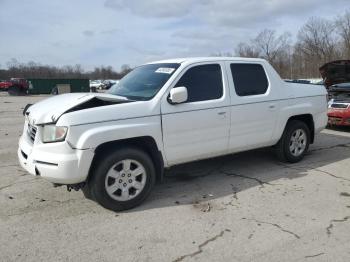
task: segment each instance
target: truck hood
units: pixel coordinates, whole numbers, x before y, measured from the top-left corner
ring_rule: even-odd
[[[327,88],[333,85],[339,84],[342,83],[350,82],[350,60],[338,60],[336,61],[330,62],[325,64],[319,68],[320,73],[324,81],[325,85]]]
[[[109,94],[93,93],[70,93],[51,97],[37,103],[29,107],[25,113],[29,120],[31,124],[39,125],[44,124],[52,123],[56,123],[59,118],[65,113],[70,112],[91,108],[116,104],[133,102],[125,98],[114,95]]]

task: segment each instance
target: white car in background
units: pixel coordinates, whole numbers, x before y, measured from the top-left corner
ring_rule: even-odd
[[[108,80],[103,80],[103,89],[107,89],[111,88],[111,87],[119,82],[119,80],[107,79]]]
[[[314,142],[314,136],[327,125],[327,92],[323,86],[284,82],[268,62],[261,59],[212,57],[175,59],[150,63],[135,68],[105,94],[97,93],[74,93],[60,95],[46,99],[24,109],[25,120],[23,132],[19,142],[18,156],[21,166],[33,175],[40,176],[57,185],[68,185],[69,189],[83,189],[84,194],[108,209],[118,211],[133,208],[145,200],[157,180],[162,180],[164,169],[179,164],[264,147],[274,147],[280,160],[293,163],[301,160],[308,150],[309,144]]]
[[[103,85],[103,84],[102,80],[90,80],[90,90],[94,88],[98,89],[102,89]]]

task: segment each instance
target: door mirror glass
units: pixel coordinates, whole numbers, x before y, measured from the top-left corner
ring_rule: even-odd
[[[187,88],[183,86],[181,87],[176,87],[171,89],[170,94],[168,99],[169,103],[174,104],[178,104],[186,102],[188,98],[188,95]]]

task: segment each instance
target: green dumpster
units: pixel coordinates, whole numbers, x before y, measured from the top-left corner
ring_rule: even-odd
[[[29,94],[50,94],[55,87],[59,84],[66,84],[70,85],[70,91],[73,92],[88,92],[90,91],[89,84],[89,79],[27,79],[29,83]]]

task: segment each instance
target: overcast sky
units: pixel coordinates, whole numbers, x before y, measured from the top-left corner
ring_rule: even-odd
[[[35,61],[40,63],[53,65],[80,64],[86,69],[91,69],[95,66],[104,65],[111,65],[118,70],[122,64],[129,64],[133,66],[149,61],[173,57],[194,56],[206,56],[219,52],[233,52],[237,44],[242,41],[248,41],[265,28],[274,29],[279,32],[290,31],[294,37],[299,29],[311,16],[318,16],[326,18],[333,18],[350,8],[350,0],[0,0],[0,66],[5,67],[7,61],[14,57],[21,62]]]

